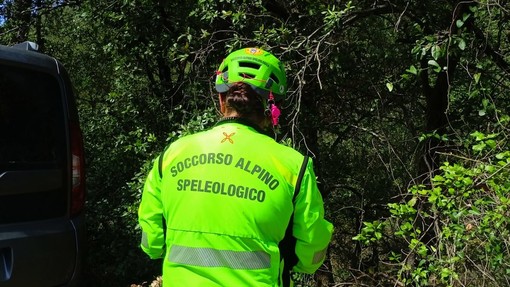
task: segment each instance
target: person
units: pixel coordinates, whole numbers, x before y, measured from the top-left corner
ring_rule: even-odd
[[[163,258],[163,286],[207,287],[212,286],[291,286],[290,272],[313,273],[322,265],[332,235],[333,227],[324,217],[323,200],[317,186],[312,159],[291,148],[278,143],[265,134],[265,130],[273,128],[277,123],[280,112],[278,104],[286,95],[287,83],[283,65],[273,54],[257,48],[246,48],[232,52],[222,62],[216,76],[216,89],[219,93],[219,104],[223,118],[211,129],[183,137],[170,144],[156,160],[146,180],[139,209],[139,221],[142,231],[141,249],[152,259]]]

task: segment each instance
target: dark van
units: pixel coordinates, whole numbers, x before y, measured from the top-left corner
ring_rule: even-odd
[[[36,51],[38,46],[30,41],[13,46],[0,46],[0,287],[38,287],[79,286],[85,227],[83,211],[85,196],[84,152],[81,133],[73,91],[69,77],[61,63],[54,58]]]

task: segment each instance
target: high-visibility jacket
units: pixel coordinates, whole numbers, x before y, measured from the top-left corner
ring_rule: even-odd
[[[290,248],[297,257],[296,263],[286,259],[295,272],[314,273],[323,262],[333,229],[332,225],[324,219],[323,201],[316,184],[312,161],[290,147],[279,144],[269,137],[259,132],[256,127],[241,120],[227,120],[220,122],[212,129],[182,138],[172,143],[156,161],[146,180],[139,210],[139,221],[142,231],[141,249],[152,258],[163,258],[163,286],[168,287],[172,286],[201,287],[224,286],[283,286],[281,275],[283,266],[280,249],[288,226],[296,244]]]

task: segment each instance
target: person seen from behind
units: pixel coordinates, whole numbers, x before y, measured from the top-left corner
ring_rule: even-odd
[[[282,287],[291,286],[290,271],[313,274],[323,263],[333,230],[332,224],[324,219],[323,200],[317,186],[312,159],[291,148],[278,143],[272,138],[266,135],[265,131],[278,124],[279,110],[278,103],[285,99],[287,83],[283,65],[273,54],[257,48],[245,48],[233,52],[226,57],[217,71],[216,88],[219,94],[219,104],[223,118],[211,129],[183,137],[170,144],[156,160],[146,180],[139,209],[139,221],[142,231],[141,249],[152,259],[163,258],[163,286],[209,287],[224,286],[229,287],[252,286]]]

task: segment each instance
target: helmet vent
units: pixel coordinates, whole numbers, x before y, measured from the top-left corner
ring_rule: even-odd
[[[275,74],[273,73],[271,73],[270,78],[271,79],[277,84],[279,84],[279,80]]]
[[[260,64],[249,62],[239,62],[239,66],[245,68],[250,68],[258,70],[260,68]]]
[[[243,78],[250,79],[254,79],[256,76],[254,74],[246,73],[240,73],[240,74]]]

